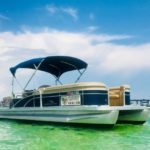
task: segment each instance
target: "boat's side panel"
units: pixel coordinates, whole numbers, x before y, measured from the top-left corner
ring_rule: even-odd
[[[106,90],[88,90],[86,91],[82,91],[82,97],[81,102],[82,100],[82,105],[108,105],[108,91]]]
[[[83,105],[108,105],[108,91],[106,90],[83,90],[81,91],[72,91],[56,93],[43,94],[41,95],[42,99],[43,106],[60,106],[61,104],[61,99],[66,96],[66,99],[69,96],[73,96],[78,95],[80,98],[80,104]],[[31,95],[22,99],[14,99],[12,103],[11,102],[11,107],[39,107],[40,105],[40,95]]]
[[[114,111],[110,111],[109,113],[94,115],[81,118],[77,118],[72,120],[69,121],[71,122],[77,123],[81,123],[96,124],[115,124],[118,118],[118,114],[119,112],[115,110]]]
[[[0,118],[12,119],[31,120],[42,121],[55,122],[72,123],[99,124],[108,124],[112,125],[116,123],[118,116],[118,110],[98,110],[97,108],[95,109],[88,110],[88,107],[85,107],[85,109],[78,109],[76,106],[76,109],[72,110],[71,110],[68,105],[68,109],[66,106],[66,108],[62,110],[57,108],[52,110],[46,109],[40,109],[32,110],[34,109],[22,110],[23,109],[18,110],[14,109],[7,111],[9,110],[1,110],[0,113]]]

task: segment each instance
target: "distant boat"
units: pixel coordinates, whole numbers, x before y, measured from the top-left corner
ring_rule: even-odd
[[[26,61],[19,64],[14,67],[10,68],[10,70],[13,76],[12,87],[12,100],[8,109],[0,109],[0,118],[12,119],[27,120],[39,121],[54,122],[76,124],[86,124],[111,125],[111,126],[119,122],[126,122],[140,124],[145,122],[148,118],[149,111],[146,107],[138,106],[134,106],[130,105],[130,91],[128,86],[124,86],[112,88],[108,88],[105,84],[98,82],[78,82],[80,78],[86,70],[87,66],[87,63],[77,58],[66,56],[50,56],[43,58],[37,58]],[[56,85],[54,86],[45,85],[41,86],[35,90],[26,90],[28,85],[38,70],[46,72],[51,74],[55,77]],[[23,92],[20,94],[15,94],[13,88],[14,90],[14,79],[18,81],[16,78],[16,71],[21,68],[34,69],[35,71],[23,89]],[[74,83],[62,85],[60,79],[61,75],[70,71],[79,71],[79,76]]]

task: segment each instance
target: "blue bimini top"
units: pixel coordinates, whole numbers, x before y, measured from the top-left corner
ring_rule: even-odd
[[[77,58],[72,57],[68,56],[51,56],[47,57],[41,58],[36,58],[20,63],[19,64],[15,66],[10,68],[10,72],[15,76],[17,69],[21,68],[32,69],[36,69],[38,70],[47,72],[53,75],[58,78],[64,73],[70,71],[84,69],[88,68],[87,67],[87,63]]]

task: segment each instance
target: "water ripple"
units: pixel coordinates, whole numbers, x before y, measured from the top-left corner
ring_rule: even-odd
[[[133,150],[150,149],[150,119],[146,124],[142,125],[117,125],[113,128],[108,130],[99,128],[100,129],[85,128],[65,126],[46,125],[32,124],[23,123],[10,121],[0,121],[0,150],[47,150],[67,150],[65,149],[72,150],[95,150],[108,149],[113,150],[111,149],[120,150]]]

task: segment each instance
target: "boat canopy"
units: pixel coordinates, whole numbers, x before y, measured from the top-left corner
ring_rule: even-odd
[[[48,56],[50,57],[38,58],[32,59],[18,64],[18,65],[15,66],[10,68],[10,70],[13,76],[15,76],[17,69],[22,68],[30,69],[34,69],[47,72],[53,75],[57,78],[59,78],[62,74],[66,72],[75,70],[86,69],[87,67],[87,63],[77,58],[72,57],[68,56]]]

